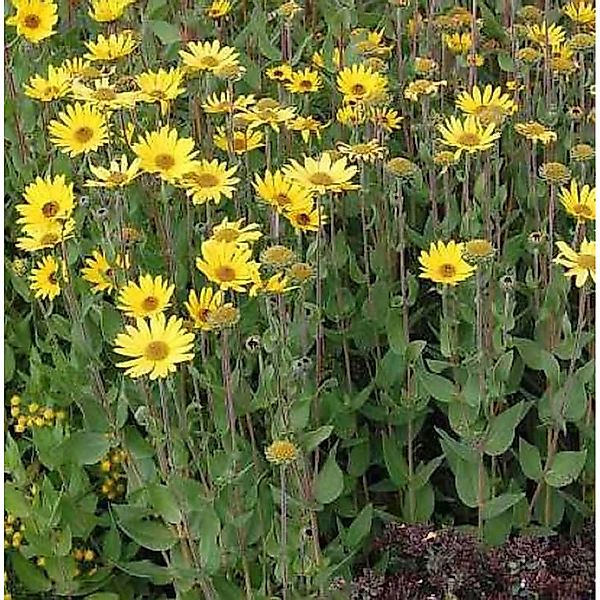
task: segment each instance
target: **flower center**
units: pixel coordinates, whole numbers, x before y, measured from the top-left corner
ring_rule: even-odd
[[[42,212],[45,217],[50,218],[55,217],[58,212],[59,208],[59,204],[52,200],[46,202],[42,207]]]
[[[234,150],[239,152],[243,151],[247,149],[247,144],[245,138],[240,137],[236,137],[233,144]]]
[[[56,285],[58,282],[57,278],[55,273],[50,273],[48,276],[48,283],[53,284],[51,285]]]
[[[56,86],[50,85],[46,87],[45,94],[48,97],[52,97],[58,94],[60,89]]]
[[[164,91],[162,90],[154,90],[150,92],[150,96],[159,100],[164,100],[166,99],[166,95]]]
[[[584,217],[589,217],[592,215],[592,211],[590,207],[588,205],[584,204],[575,204],[573,207],[573,212],[577,215]]]
[[[149,360],[154,361],[159,361],[165,359],[169,354],[169,346],[165,342],[161,341],[153,341],[148,344],[145,349],[144,353],[144,357]]]
[[[442,265],[441,265],[439,269],[440,273],[443,278],[453,278],[456,274],[456,267],[452,264],[447,263]]]
[[[306,213],[299,213],[296,218],[298,224],[304,226],[310,224],[310,218],[308,214]]]
[[[53,233],[45,233],[40,240],[40,245],[43,246],[53,245],[57,243],[59,238],[57,234]]]
[[[219,180],[214,174],[210,173],[196,173],[198,174],[193,174],[191,178],[196,185],[203,188],[211,188],[217,186],[219,182]]]
[[[312,89],[313,85],[311,80],[306,79],[301,81],[300,80],[299,86],[301,89],[305,89],[308,90]]]
[[[92,128],[85,126],[80,127],[75,131],[74,136],[77,142],[84,144],[88,142],[93,138],[94,132]]]
[[[332,184],[334,180],[329,174],[322,172],[316,172],[310,175],[309,180],[312,184],[317,185],[321,185],[326,186]]]
[[[148,296],[142,301],[141,305],[144,310],[148,312],[156,310],[159,304],[158,299],[154,296]]]
[[[481,143],[481,139],[479,135],[475,133],[471,132],[463,132],[457,137],[458,141],[460,145],[472,147],[479,145]]]
[[[353,85],[351,89],[352,94],[357,96],[361,96],[365,94],[366,93],[366,89],[364,85],[359,83],[358,83],[354,85]]]
[[[577,263],[579,267],[590,270],[595,271],[595,255],[591,254],[580,254],[577,259]]]
[[[114,100],[117,96],[116,92],[109,88],[100,88],[95,91],[94,95],[97,100],[104,101],[110,101]]]
[[[227,265],[221,265],[215,270],[215,274],[218,280],[225,282],[233,281],[236,277],[235,269]]]
[[[175,165],[175,161],[174,157],[170,154],[158,154],[155,158],[155,164],[158,168],[162,170],[166,170],[170,169]]]
[[[232,242],[237,240],[239,236],[239,232],[235,229],[231,228],[224,228],[216,232],[213,237],[217,240],[223,242]]]
[[[275,202],[279,205],[277,206],[283,207],[287,206],[292,203],[288,195],[283,193],[278,193],[275,197]]]
[[[37,29],[40,25],[40,21],[41,23],[39,16],[35,14],[29,14],[25,16],[24,21],[25,26],[30,29]]]
[[[116,171],[112,172],[111,172],[107,179],[107,182],[118,185],[124,183],[127,179],[127,175],[123,173]]]
[[[202,58],[200,62],[203,67],[208,68],[213,68],[217,66],[218,66],[219,62],[214,56],[206,56]]]

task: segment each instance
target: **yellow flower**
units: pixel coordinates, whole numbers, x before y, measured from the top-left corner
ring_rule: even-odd
[[[251,107],[243,111],[240,116],[248,125],[249,130],[264,125],[270,126],[274,131],[279,132],[279,124],[285,124],[295,117],[296,108],[292,107],[286,107],[282,106],[276,101],[270,98],[263,98]]]
[[[287,83],[285,85],[286,89],[292,93],[302,94],[316,92],[322,87],[322,81],[320,75],[315,71],[307,68],[302,71],[292,72]]]
[[[139,318],[154,316],[165,311],[170,305],[170,300],[174,290],[174,285],[169,286],[167,281],[164,281],[160,275],[153,278],[150,274],[140,275],[139,284],[132,282],[128,282],[119,292],[117,308],[122,311],[128,316]]]
[[[438,129],[442,135],[441,142],[444,145],[456,148],[456,152],[457,158],[464,151],[472,153],[484,151],[492,147],[496,139],[500,138],[500,132],[496,132],[494,123],[483,127],[475,117],[469,115],[462,122],[453,116],[446,120],[444,125],[439,125]]]
[[[296,260],[296,256],[295,252],[286,246],[282,245],[275,245],[267,247],[261,254],[260,257],[261,264],[264,266],[280,269],[285,267]]]
[[[151,173],[156,173],[163,179],[170,182],[180,178],[185,174],[193,170],[194,166],[193,160],[197,153],[194,149],[194,141],[190,138],[179,138],[177,130],[164,126],[160,130],[147,133],[145,137],[133,145],[132,149],[140,161],[141,170]]]
[[[62,221],[69,218],[73,211],[75,203],[73,188],[73,183],[67,183],[64,175],[58,175],[53,178],[49,176],[43,179],[39,177],[25,189],[23,196],[26,202],[15,207],[20,216],[16,223],[28,225],[35,225],[49,220]]]
[[[303,206],[307,203],[312,204],[312,193],[304,187],[287,178],[278,170],[271,173],[268,169],[262,179],[257,173],[255,176],[254,188],[259,197],[274,208],[280,213],[290,209],[294,206],[302,205]]]
[[[595,151],[593,147],[588,144],[577,144],[572,146],[570,150],[570,156],[572,160],[577,162],[582,161],[590,160],[595,156]]]
[[[157,71],[148,71],[136,76],[135,80],[140,90],[139,99],[142,101],[151,103],[160,102],[161,112],[164,116],[168,111],[171,102],[185,92],[185,87],[182,87],[184,76],[183,71],[177,68],[166,70],[161,68]]]
[[[539,168],[539,176],[551,184],[555,184],[566,183],[571,177],[571,170],[563,164],[558,162],[548,162],[542,164]]]
[[[80,79],[95,78],[101,76],[101,72],[96,67],[92,66],[91,62],[83,59],[82,57],[75,57],[64,60],[60,67],[66,71],[72,80],[82,78]]]
[[[23,230],[24,236],[17,239],[17,247],[28,252],[32,252],[53,247],[63,241],[72,237],[75,227],[75,222],[71,217],[65,221],[50,220],[30,225],[24,225]]]
[[[456,106],[465,114],[477,116],[483,125],[487,125],[493,123],[499,125],[505,117],[514,113],[519,108],[506,92],[503,94],[500,87],[493,88],[492,85],[486,85],[482,93],[478,86],[475,85],[470,94],[467,90],[460,93],[456,101]]]
[[[422,251],[419,260],[422,266],[422,271],[418,277],[429,279],[437,283],[454,285],[469,278],[474,272],[476,268],[465,261],[462,257],[464,250],[464,244],[451,241],[447,244],[439,240],[437,243],[431,243],[429,252]]]
[[[322,70],[325,69],[325,61],[323,57],[323,53],[319,51],[315,51],[312,56],[311,61],[313,65],[317,68]],[[339,70],[341,66],[341,54],[339,48],[335,47],[333,50],[332,61],[333,67],[337,70]]]
[[[577,24],[586,25],[591,25],[595,24],[596,16],[594,4],[591,2],[586,2],[583,0],[576,0],[569,3],[563,7],[563,11],[567,17]]]
[[[368,117],[369,121],[378,127],[383,131],[387,133],[391,133],[395,130],[399,129],[404,118],[398,114],[396,110],[384,107],[371,107],[368,112]]]
[[[590,185],[585,185],[578,189],[578,185],[576,179],[571,179],[570,188],[563,187],[560,191],[560,199],[567,212],[571,215],[575,217],[580,221],[591,220],[595,220],[596,191],[595,187],[590,189]]]
[[[85,184],[88,187],[101,187],[110,188],[123,187],[130,184],[140,173],[140,159],[136,158],[129,165],[126,155],[122,154],[120,161],[112,160],[108,169],[104,167],[98,167],[90,163],[89,168],[97,180],[87,180]]]
[[[575,286],[580,288],[585,284],[589,275],[595,284],[595,260],[596,254],[595,245],[595,241],[588,242],[585,238],[581,244],[579,252],[576,252],[563,241],[556,242],[560,254],[552,261],[568,268],[564,275],[567,277],[576,276]]]
[[[303,166],[293,159],[284,167],[283,171],[285,175],[307,189],[320,194],[343,191],[354,188],[351,181],[357,171],[357,166],[347,166],[347,158],[342,158],[333,162],[329,153],[325,153],[317,159],[305,157]]]
[[[273,464],[284,465],[294,462],[299,457],[299,449],[294,443],[287,440],[276,440],[266,448],[265,453],[266,459]]]
[[[98,22],[111,22],[120,18],[127,7],[136,0],[90,0],[90,9],[88,13],[92,19]]]
[[[222,18],[226,16],[230,13],[232,6],[231,2],[228,0],[213,0],[210,5],[206,9],[206,13],[209,18],[216,19]]]
[[[150,318],[148,323],[142,319],[138,319],[136,326],[126,325],[126,333],[120,333],[116,338],[114,352],[129,357],[126,361],[117,363],[118,367],[127,369],[126,375],[135,378],[145,375],[149,375],[150,379],[164,378],[175,371],[178,363],[190,361],[194,358],[193,348],[194,340],[194,335],[183,328],[182,319],[173,316],[167,321],[164,314],[159,314]]]
[[[102,110],[108,110],[133,107],[138,99],[136,92],[117,92],[114,86],[111,86],[108,78],[94,79],[93,88],[89,87],[77,80],[72,83],[72,97],[95,106]]]
[[[349,157],[350,160],[354,162],[367,162],[372,163],[378,159],[382,159],[386,151],[386,148],[378,143],[377,139],[373,139],[371,141],[349,145],[344,143],[338,143],[337,148],[338,152]]]
[[[29,84],[24,87],[24,91],[27,96],[44,102],[48,102],[65,96],[69,92],[71,79],[69,73],[63,68],[56,68],[49,64],[48,69],[48,75],[46,79],[38,75],[31,76]]]
[[[255,281],[249,292],[249,297],[255,297],[260,293],[281,295],[295,288],[297,286],[290,286],[288,278],[284,273],[279,273],[272,276],[266,281],[262,281],[259,276]]]
[[[417,80],[410,82],[404,91],[404,97],[415,102],[420,101],[420,95],[432,95],[436,93],[441,86],[446,86],[448,82],[444,80],[436,82],[424,79],[417,79]]]
[[[546,145],[557,140],[557,134],[540,123],[534,121],[530,121],[525,123],[517,123],[514,128],[519,134],[534,142],[540,141],[545,145]]]
[[[95,106],[78,103],[67,106],[65,112],[60,112],[58,120],[52,120],[48,126],[51,142],[72,157],[85,153],[96,150],[108,142],[107,126],[105,116]]]
[[[224,294],[221,290],[214,291],[212,287],[203,287],[198,295],[194,289],[189,292],[188,301],[184,304],[194,324],[194,328],[198,328],[207,331],[213,329],[212,325],[209,321],[210,315],[217,309],[224,305]]]
[[[310,203],[302,205],[293,205],[290,209],[283,214],[295,230],[300,231],[310,231],[314,232],[318,231],[321,226],[327,222],[327,218],[321,205],[319,210],[312,200]]]
[[[239,54],[233,47],[227,46],[222,46],[218,40],[214,40],[212,43],[208,41],[204,42],[189,42],[185,50],[180,50],[179,55],[183,61],[184,65],[193,71],[203,71],[214,72],[219,69],[235,67],[238,65]]]
[[[292,67],[288,64],[284,63],[270,68],[266,70],[266,75],[268,79],[281,82],[285,82],[290,80],[292,75],[293,71]]]
[[[97,293],[105,291],[111,293],[115,287],[115,268],[122,268],[128,264],[127,258],[124,260],[121,256],[117,256],[113,265],[109,262],[104,253],[94,250],[91,258],[85,258],[85,266],[81,271],[81,275],[83,279],[92,285],[92,292]]]
[[[202,255],[196,259],[196,266],[209,280],[218,284],[221,290],[231,289],[240,292],[246,292],[246,286],[252,283],[257,264],[251,260],[252,251],[247,247],[240,247],[234,242],[222,242],[214,240],[209,240],[202,243],[201,247]]]
[[[365,37],[362,31],[353,32],[353,37],[363,37],[360,40],[355,42],[355,46],[358,52],[366,56],[381,56],[385,57],[389,55],[394,45],[384,45],[384,32],[383,29],[380,31],[367,31]]]
[[[548,27],[545,22],[540,25],[536,24],[527,27],[527,33],[528,39],[542,47],[550,46],[553,51],[563,43],[565,39],[565,31],[560,25],[552,24]]]
[[[86,42],[85,45],[89,52],[83,56],[91,61],[112,61],[126,56],[132,53],[137,44],[132,31],[127,30],[116,34],[111,34],[107,39],[104,35],[100,34],[95,42]]]
[[[17,35],[25,37],[29,41],[36,44],[56,33],[53,28],[56,24],[58,20],[57,11],[57,6],[54,2],[47,0],[13,0],[13,3],[16,8],[16,14],[6,19],[6,24],[17,27]]]
[[[212,329],[218,329],[220,330],[232,327],[239,322],[240,316],[240,311],[231,303],[228,303],[216,308],[207,315],[208,326]]]
[[[251,223],[243,227],[244,219],[240,219],[236,221],[230,222],[226,216],[220,224],[213,227],[211,239],[221,242],[232,242],[241,247],[246,248],[262,237],[262,233],[259,231],[260,225],[256,223]]]
[[[304,283],[313,276],[314,272],[313,268],[310,264],[306,263],[299,262],[292,264],[288,271],[290,277],[300,283]]]
[[[239,178],[233,176],[236,172],[239,166],[235,165],[228,169],[226,162],[220,162],[216,159],[210,161],[204,159],[196,162],[191,170],[186,173],[181,177],[180,184],[185,189],[188,196],[191,196],[193,204],[200,205],[212,200],[219,205],[222,196],[230,200],[235,190],[235,185],[240,181]]]
[[[387,171],[399,179],[408,181],[416,176],[419,171],[419,167],[412,161],[403,157],[393,157],[385,165]]]
[[[31,282],[30,289],[35,292],[35,298],[47,298],[52,300],[59,295],[61,290],[58,278],[58,272],[61,264],[55,260],[53,256],[46,256],[36,264],[36,267],[32,269],[30,277]]]
[[[489,240],[481,238],[478,238],[467,241],[464,245],[463,256],[465,260],[476,264],[485,263],[491,260],[495,253],[495,248]]]
[[[339,108],[336,113],[336,120],[342,124],[351,127],[355,127],[364,123],[366,119],[366,113],[363,105],[359,103],[355,105],[346,104]]]
[[[415,73],[422,75],[426,75],[431,72],[436,70],[438,68],[438,64],[435,60],[428,57],[416,57],[414,63]]]
[[[466,32],[462,33],[443,34],[442,40],[449,50],[455,54],[466,54],[471,49],[472,43],[471,33]]]
[[[325,128],[329,123],[323,124],[312,116],[305,117],[301,116],[297,116],[294,120],[287,124],[287,128],[292,131],[299,131],[305,144],[309,143],[310,135],[314,134],[320,141],[321,137],[321,130]]]
[[[369,104],[374,104],[384,99],[387,93],[387,88],[388,82],[386,77],[363,65],[357,65],[355,64],[350,67],[346,67],[340,71],[337,77],[337,87],[344,97],[344,102],[359,101]]]
[[[260,131],[233,131],[233,150],[235,154],[242,154],[263,146],[264,134]],[[226,152],[228,149],[228,136],[226,130],[223,128],[218,128],[216,133],[213,138],[215,145]]]
[[[231,114],[245,109],[256,102],[254,95],[242,95],[238,96],[234,99],[229,92],[221,92],[221,94],[214,93],[210,96],[208,96],[206,100],[202,105],[203,110],[210,114],[214,114],[227,113]]]

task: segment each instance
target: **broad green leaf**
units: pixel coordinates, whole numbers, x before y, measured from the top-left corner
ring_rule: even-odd
[[[585,463],[587,450],[581,451],[568,451],[558,452],[555,456],[550,469],[545,473],[544,478],[545,482],[552,487],[559,488],[570,484],[578,477]]]
[[[382,447],[384,459],[388,472],[392,481],[400,488],[404,487],[408,480],[408,469],[404,455],[395,438],[386,435],[382,440]]]
[[[416,472],[410,485],[413,489],[418,489],[425,485],[429,480],[431,476],[443,461],[445,457],[442,455],[432,459],[428,463],[421,465],[417,468]]]
[[[442,376],[423,370],[417,368],[416,373],[418,381],[422,384],[428,394],[440,402],[450,402],[454,399],[455,393],[454,383]]]
[[[402,308],[389,308],[388,311],[386,326],[386,330],[389,347],[395,354],[404,355],[406,348],[406,339],[403,325]]]
[[[338,498],[342,493],[344,485],[343,478],[343,474],[335,459],[335,447],[330,453],[323,467],[317,475],[315,479],[314,494],[317,501],[322,504],[329,504]]]
[[[90,465],[99,462],[104,455],[108,452],[110,446],[110,442],[107,436],[101,433],[85,432],[79,432],[74,433],[62,443],[62,448],[65,459],[78,465]]]
[[[526,366],[535,370],[543,370],[549,380],[554,383],[559,380],[560,367],[555,357],[549,352],[543,348],[540,344],[528,339],[518,338],[513,338],[513,342],[516,347]]]
[[[25,558],[18,552],[10,553],[10,563],[14,570],[21,584],[29,591],[33,593],[38,593],[47,592],[51,587],[51,582],[46,576],[43,570],[35,566]]]
[[[474,508],[478,506],[479,481],[478,477],[479,473],[478,465],[460,459],[457,464],[455,475],[455,485],[457,493],[461,501],[467,506]],[[485,501],[486,493],[483,498]]]
[[[14,354],[12,349],[9,345],[5,343],[4,346],[4,380],[6,384],[11,381],[13,377],[15,370],[15,359]]]
[[[501,514],[516,504],[520,499],[525,497],[525,493],[514,493],[516,494],[506,493],[487,501],[482,508],[482,517],[485,519],[491,519]]]
[[[302,437],[302,447],[307,451],[305,452],[310,452],[316,448],[324,441],[329,438],[334,428],[332,425],[326,425],[320,427],[314,431],[308,432]]]
[[[148,21],[147,24],[150,29],[160,40],[164,45],[179,42],[181,41],[180,30],[172,24],[164,21]]]
[[[373,505],[370,503],[364,507],[352,523],[346,533],[346,544],[350,549],[354,549],[358,548],[363,540],[369,532],[371,527],[373,512]]]
[[[531,405],[521,401],[491,419],[487,435],[485,440],[484,447],[486,454],[496,456],[505,452],[510,446],[514,438],[516,427],[525,415]]]
[[[523,472],[527,478],[538,481],[542,478],[542,467],[540,453],[539,449],[535,446],[530,444],[524,439],[520,438],[519,443],[519,463]]]
[[[175,497],[171,489],[167,486],[156,484],[152,484],[147,487],[150,500],[154,508],[163,518],[167,523],[177,523],[181,521],[181,513]]]
[[[498,54],[498,63],[501,70],[507,72],[515,72],[515,67],[514,62],[509,54],[503,52]]]
[[[112,509],[117,517],[117,522],[121,529],[135,541],[143,547],[151,550],[160,551],[167,550],[174,546],[177,541],[177,537],[163,522],[138,518],[132,518],[129,513],[127,506],[113,505]]]

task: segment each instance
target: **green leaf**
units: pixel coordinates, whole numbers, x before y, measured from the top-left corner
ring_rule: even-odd
[[[11,381],[13,377],[15,370],[15,361],[14,354],[12,349],[9,345],[5,343],[4,346],[4,379],[6,384]]]
[[[544,480],[549,486],[557,488],[563,487],[573,482],[579,475],[585,463],[587,450],[581,451],[568,451],[558,452],[555,456],[551,468],[544,474]]]
[[[389,308],[387,318],[386,329],[389,347],[395,354],[402,355],[405,353],[406,347],[406,339],[403,324],[403,319],[401,309]]]
[[[354,549],[358,548],[363,540],[369,532],[371,527],[373,512],[373,505],[370,503],[364,507],[352,523],[349,528],[346,535],[346,543],[349,549]]]
[[[135,541],[143,547],[152,550],[159,551],[168,550],[176,544],[178,538],[165,524],[159,521],[154,521],[131,517],[128,510],[130,507],[123,505],[113,505],[112,509],[117,517],[117,522],[120,528]]]
[[[535,446],[530,444],[524,439],[520,438],[519,443],[519,463],[523,472],[527,478],[538,482],[542,477],[542,467],[540,453],[539,449]]]
[[[456,466],[455,479],[455,485],[457,493],[461,501],[467,506],[474,508],[478,506],[478,465],[463,460],[459,460]]]
[[[429,462],[418,467],[414,476],[413,480],[410,484],[411,488],[418,489],[424,486],[429,480],[434,471],[435,471],[444,460],[444,456],[442,455],[430,460]]]
[[[89,465],[97,463],[107,452],[110,446],[110,442],[106,435],[100,433],[88,432],[75,432],[63,442],[62,447],[66,459],[78,465]]]
[[[525,415],[531,405],[522,401],[497,415],[491,419],[488,431],[484,444],[484,451],[489,455],[496,456],[505,452],[510,446],[514,438],[516,427]]]
[[[408,480],[408,468],[402,450],[398,445],[395,438],[390,436],[385,436],[382,440],[382,447],[384,459],[388,472],[392,481],[400,488],[404,487]]]
[[[150,500],[154,508],[163,518],[167,523],[178,523],[181,519],[181,513],[175,497],[171,490],[166,486],[158,484],[152,484],[147,487]]]
[[[118,594],[110,592],[98,592],[87,596],[86,595],[86,600],[120,600],[120,596]]]
[[[151,20],[146,23],[150,29],[160,40],[164,45],[179,42],[181,41],[180,30],[172,24],[164,21],[153,21]]]
[[[455,394],[454,383],[442,376],[419,369],[416,371],[417,379],[423,386],[428,394],[439,401],[447,403],[453,401]]]
[[[482,509],[482,515],[483,519],[491,519],[503,513],[525,497],[525,494],[521,492],[515,494],[507,493],[496,497],[486,502]]]
[[[494,379],[498,382],[507,382],[509,378],[514,358],[514,350],[509,350],[502,355],[497,361],[493,369]]]
[[[10,562],[21,584],[29,591],[33,593],[40,593],[48,591],[51,587],[51,583],[42,570],[33,565],[18,552],[10,554]]]
[[[517,349],[526,366],[534,370],[543,370],[550,382],[556,382],[559,380],[560,368],[559,364],[554,356],[539,344],[529,339],[513,338],[513,342]]]
[[[308,432],[303,436],[302,441],[302,447],[307,451],[305,452],[310,452],[316,448],[324,441],[329,438],[334,428],[332,425],[320,426],[317,430]]]
[[[335,447],[330,453],[323,467],[317,475],[315,479],[314,495],[316,500],[321,504],[329,504],[338,498],[342,493],[344,485],[343,474],[335,459]]]
[[[505,53],[499,53],[497,59],[498,57],[498,63],[501,70],[507,72],[514,72],[515,70],[514,62],[509,54]]]

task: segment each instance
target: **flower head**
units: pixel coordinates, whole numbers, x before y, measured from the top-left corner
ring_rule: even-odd
[[[108,142],[108,132],[105,116],[95,107],[88,104],[75,103],[67,106],[64,112],[59,113],[58,119],[52,120],[48,126],[51,142],[72,157],[84,153],[96,150]]]
[[[422,266],[422,271],[418,277],[429,279],[437,283],[455,285],[471,277],[476,268],[468,263],[463,258],[464,248],[464,244],[451,241],[446,244],[441,241],[431,244],[429,252],[422,251],[419,260]]]
[[[299,449],[293,442],[283,439],[275,441],[266,448],[265,452],[266,460],[274,464],[283,465],[294,462],[299,456]]]
[[[596,196],[596,191],[595,187],[590,189],[590,185],[584,185],[579,189],[576,179],[572,179],[569,188],[563,187],[560,191],[560,200],[568,213],[576,218],[580,221],[591,220],[595,220]]]
[[[127,30],[116,34],[111,34],[108,38],[100,34],[95,42],[86,42],[85,45],[89,51],[83,57],[91,61],[112,61],[126,56],[132,53],[137,44],[132,32]]]
[[[578,253],[562,241],[557,242],[559,253],[553,262],[564,266],[568,269],[565,273],[565,277],[576,277],[575,286],[581,288],[585,284],[589,276],[595,282],[595,260],[596,256],[595,241],[591,241],[583,240]]]
[[[139,283],[130,281],[119,292],[117,308],[125,312],[126,315],[137,318],[142,318],[156,315],[165,311],[170,305],[170,300],[174,290],[174,285],[170,285],[159,276],[153,278],[150,274],[140,275]]]
[[[56,33],[53,28],[56,24],[58,20],[57,11],[57,5],[50,0],[14,0],[13,3],[16,8],[16,14],[6,19],[8,25],[16,26],[17,31],[17,35],[25,37],[28,41],[36,44]]]
[[[61,289],[59,281],[59,274],[60,264],[53,256],[46,256],[36,264],[36,267],[32,269],[30,277],[31,283],[31,290],[35,292],[35,298],[47,298],[51,300],[60,294]]]

